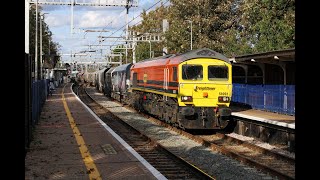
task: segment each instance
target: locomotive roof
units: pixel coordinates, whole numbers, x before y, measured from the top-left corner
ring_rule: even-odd
[[[113,72],[116,72],[125,71],[129,68],[131,67],[132,63],[128,63],[128,64],[121,65],[115,68]]]
[[[112,67],[105,73],[110,73],[117,67]]]
[[[165,56],[162,56],[154,58],[148,59],[135,63],[134,65],[135,69],[137,67],[141,68],[144,67],[148,67],[154,65],[158,66],[167,64],[168,60],[170,60],[170,63],[180,63],[191,59],[202,58],[210,58],[219,59],[226,62],[227,63],[231,64],[228,58],[225,56],[219,53],[208,48],[201,48],[203,49],[198,49],[194,50],[181,54],[169,54]]]
[[[204,48],[200,49],[194,50],[178,55],[181,56],[182,56],[182,62],[191,59],[204,57],[202,58],[214,58],[222,60],[228,63],[230,63],[229,59],[225,56],[219,53],[208,48]]]
[[[97,71],[99,73],[103,73],[108,70],[109,70],[109,67],[104,67],[106,68],[103,68]]]
[[[137,62],[138,63],[142,63],[143,62],[155,60],[160,59],[165,59],[175,56],[175,54],[167,54],[167,55],[156,57],[147,59]]]

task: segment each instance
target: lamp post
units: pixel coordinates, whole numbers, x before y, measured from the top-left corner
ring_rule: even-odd
[[[36,82],[38,79],[38,61],[37,63],[38,59],[38,37],[37,39],[38,33],[38,0],[36,2],[36,25],[35,32],[36,30],[35,35],[35,65],[34,78]]]
[[[150,49],[150,59],[151,57],[151,41],[149,41]]]
[[[43,58],[42,43],[42,31],[43,27],[42,26],[42,22],[44,19],[44,15],[49,13],[44,13],[40,15],[40,79],[43,79],[43,73],[42,71],[43,67],[42,69],[43,63]]]
[[[185,20],[191,24],[190,27],[191,25],[191,39],[190,48],[192,51],[192,21],[190,20]]]

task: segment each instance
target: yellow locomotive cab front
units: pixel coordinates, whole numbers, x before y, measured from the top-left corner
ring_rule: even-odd
[[[181,72],[179,78],[179,89],[178,98],[179,106],[185,106],[190,105],[198,107],[216,107],[220,106],[229,107],[231,99],[232,93],[232,84],[231,65],[227,63],[212,59],[199,58],[187,61],[179,65],[179,72]]]

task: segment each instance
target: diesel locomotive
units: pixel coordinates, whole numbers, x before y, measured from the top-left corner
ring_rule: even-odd
[[[232,122],[231,115],[231,110],[229,107],[232,95],[232,67],[228,58],[217,52],[207,48],[203,48],[180,54],[172,54],[160,57],[144,60],[133,64],[131,63],[122,65],[114,68],[108,71],[104,71],[106,79],[106,85],[103,87],[108,87],[107,94],[121,102],[128,104],[140,111],[146,112],[166,122],[183,129],[224,129]]]

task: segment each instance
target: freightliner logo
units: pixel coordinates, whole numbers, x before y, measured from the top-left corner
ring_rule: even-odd
[[[197,87],[197,90],[215,90],[215,88],[213,87]]]

